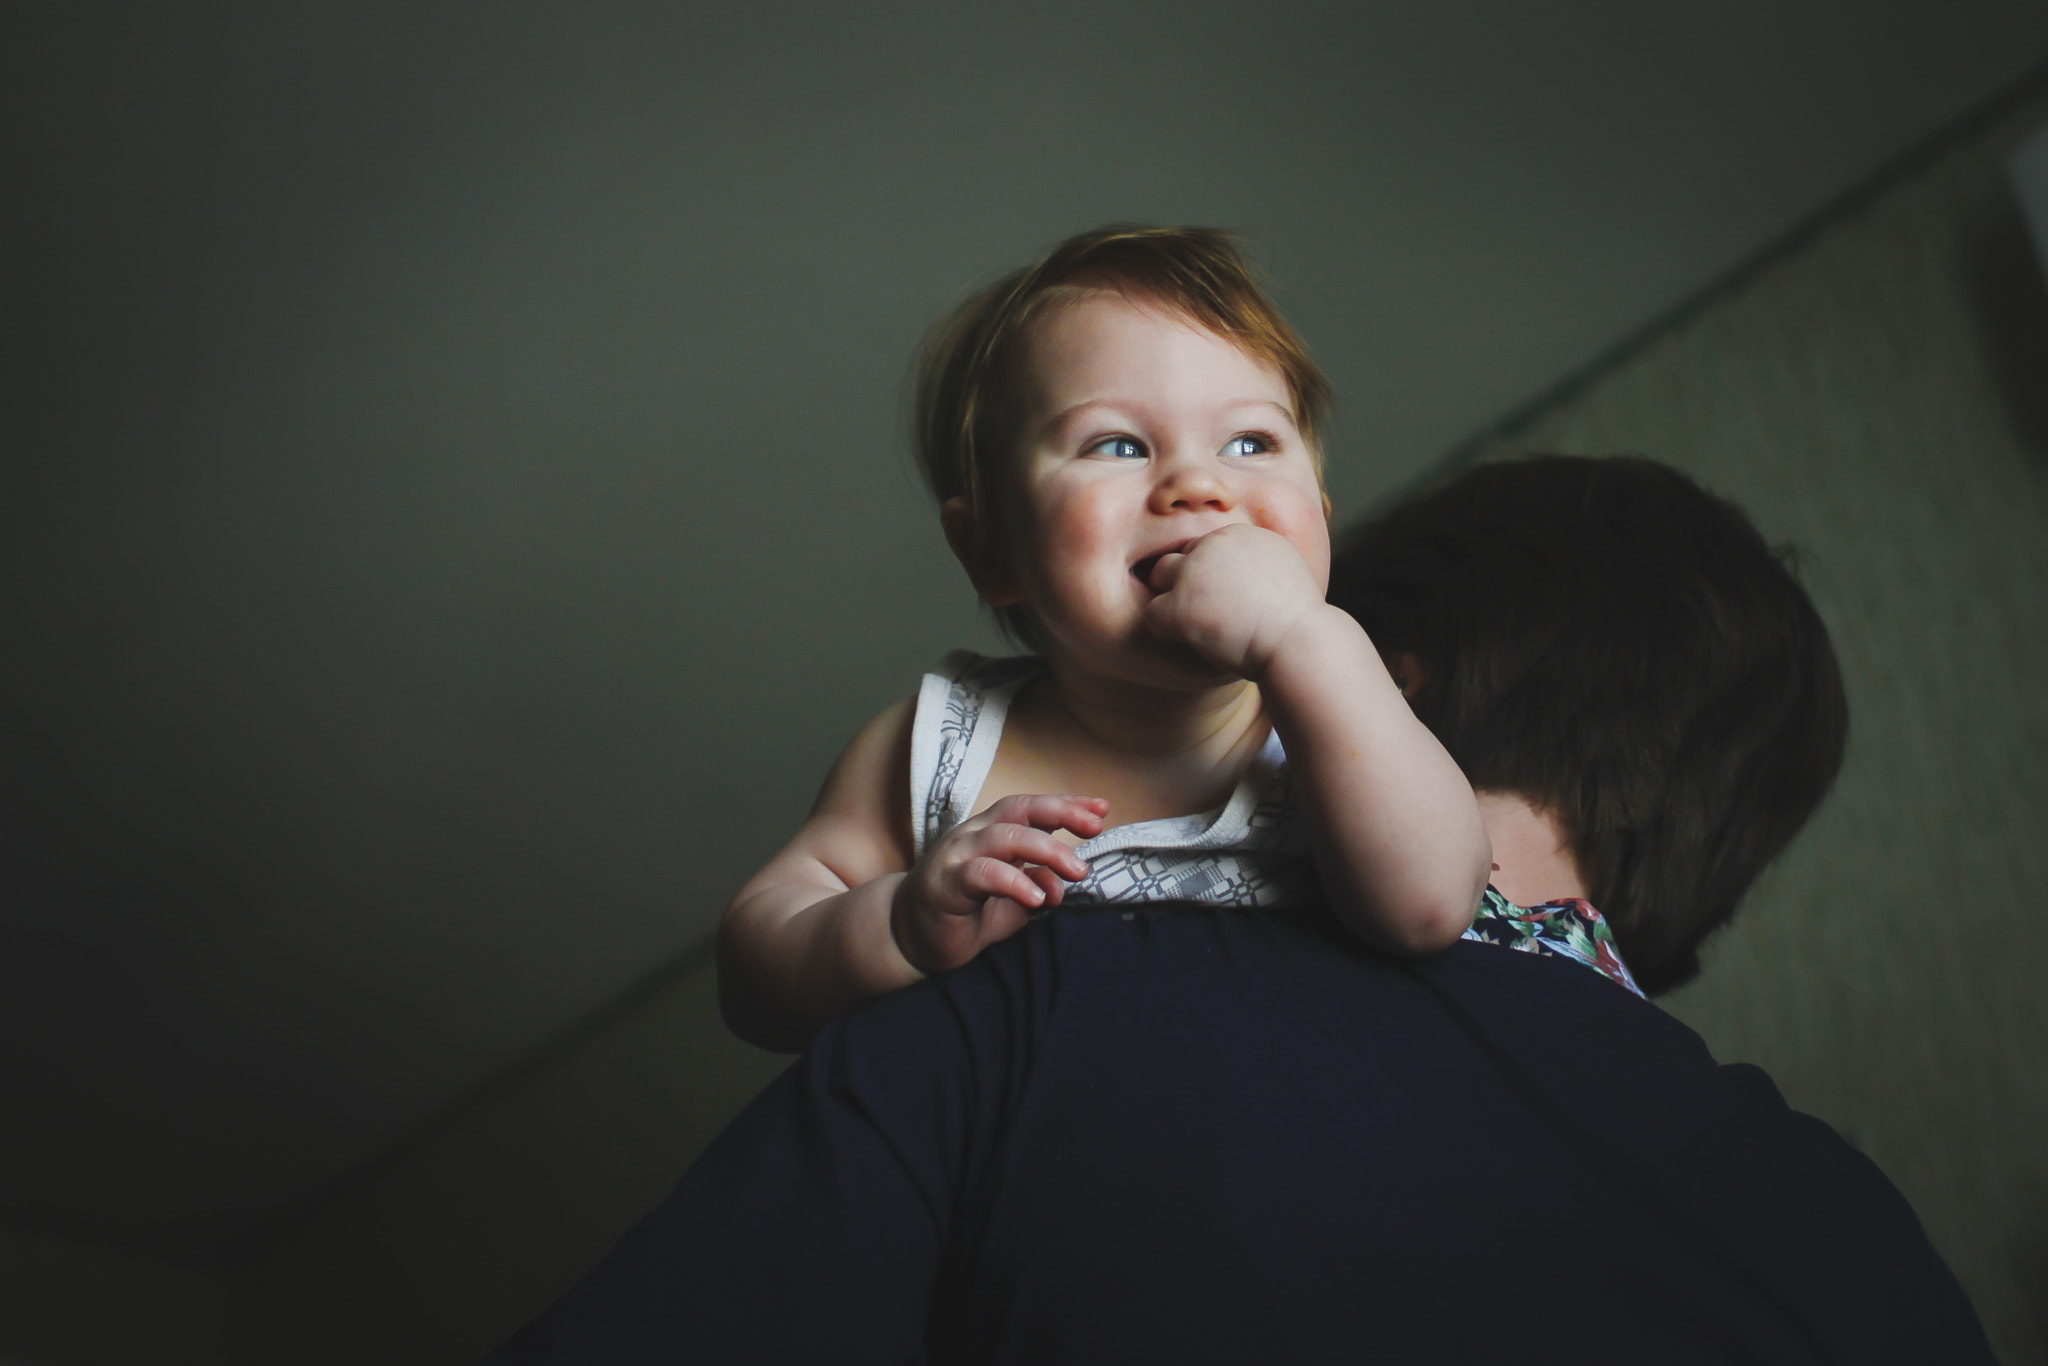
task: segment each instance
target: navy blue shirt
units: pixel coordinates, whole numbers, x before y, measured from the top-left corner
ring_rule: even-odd
[[[1146,906],[1054,913],[959,970],[877,1001],[833,1026],[710,1147],[670,1198],[563,1302],[494,1358],[497,1362],[1181,1362],[1536,1361],[1991,1362],[1968,1301],[1890,1182],[1823,1124],[1788,1109],[1762,1071],[1714,1063],[1697,1035],[1580,964],[1468,942],[1419,963],[1379,958],[1318,921],[1229,909]]]

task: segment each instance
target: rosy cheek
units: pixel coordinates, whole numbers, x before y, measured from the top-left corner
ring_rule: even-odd
[[[1311,502],[1306,500],[1297,505],[1292,502],[1267,508],[1272,520],[1261,523],[1285,537],[1297,550],[1307,563],[1318,586],[1327,591],[1332,553],[1327,520],[1321,515],[1320,496]]]
[[[1092,490],[1078,490],[1054,500],[1046,510],[1044,529],[1047,540],[1064,546],[1069,552],[1092,548],[1103,543],[1114,531],[1116,523],[1113,509],[1107,505],[1108,500]]]
[[[1316,568],[1321,578],[1327,580],[1332,554],[1328,523],[1319,516],[1310,520],[1303,532],[1302,546],[1312,568]]]

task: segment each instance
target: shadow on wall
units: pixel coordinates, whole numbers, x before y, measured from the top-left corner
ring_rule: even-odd
[[[2025,451],[2037,465],[2048,466],[2048,278],[2044,278],[2044,266],[2017,199],[2007,195],[2009,211],[1989,218],[1972,255],[1973,277],[1969,284],[1991,346],[1990,361]]]

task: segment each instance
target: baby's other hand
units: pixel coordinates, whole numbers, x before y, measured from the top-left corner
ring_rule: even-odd
[[[984,946],[1012,935],[1026,923],[1031,909],[1059,905],[1067,882],[1087,877],[1088,867],[1072,848],[1049,832],[1063,829],[1086,840],[1100,833],[1110,804],[1105,799],[1075,796],[1017,795],[1004,798],[952,830],[927,850],[895,892],[891,907],[891,930],[899,950],[914,967],[927,974],[949,970],[970,961]]]
[[[1187,644],[1211,664],[1240,677],[1258,679],[1291,630],[1324,605],[1324,595],[1306,561],[1292,543],[1278,533],[1248,524],[1231,524],[1206,534],[1183,553],[1163,555],[1151,573],[1150,584],[1159,594],[1146,607],[1146,623],[1156,637]]]

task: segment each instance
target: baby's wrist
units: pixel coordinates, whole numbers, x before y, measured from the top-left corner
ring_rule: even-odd
[[[1349,614],[1325,602],[1317,602],[1296,615],[1270,642],[1264,642],[1247,661],[1246,678],[1263,687],[1270,685],[1277,670],[1310,656],[1318,655],[1347,636],[1357,634],[1359,629]]]
[[[913,953],[913,936],[911,926],[915,911],[910,874],[896,872],[877,879],[864,887],[882,893],[881,934],[863,936],[869,950],[862,956],[868,960],[871,977],[886,991],[921,979],[928,974],[918,963]]]
[[[918,934],[918,894],[913,874],[893,874],[894,885],[890,892],[886,916],[887,936],[884,971],[899,978],[897,986],[921,979],[932,972]]]

